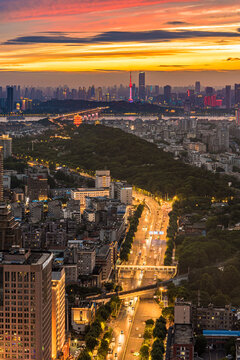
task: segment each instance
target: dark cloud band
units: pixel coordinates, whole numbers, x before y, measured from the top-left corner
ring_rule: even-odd
[[[20,45],[25,44],[80,44],[103,43],[126,42],[143,42],[141,41],[154,42],[169,41],[177,39],[202,38],[236,38],[240,37],[240,32],[225,32],[203,31],[176,31],[156,30],[151,31],[129,32],[111,31],[95,35],[96,36],[91,37],[73,37],[61,34],[24,36],[11,39],[3,43],[5,45],[12,45],[16,44]]]

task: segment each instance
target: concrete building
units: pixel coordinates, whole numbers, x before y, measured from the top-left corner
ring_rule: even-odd
[[[9,135],[4,135],[4,134],[0,136],[0,146],[4,147],[3,148],[3,155],[4,159],[8,158],[8,157],[12,156],[12,138],[9,137]]]
[[[0,203],[0,250],[7,250],[13,245],[17,245],[22,246],[22,240],[21,231],[19,227],[19,224],[15,221],[13,215],[12,217],[11,209],[10,205],[7,205],[3,203]]]
[[[40,202],[32,202],[34,203],[30,203],[29,206],[30,216],[31,222],[35,223],[40,221],[42,220],[43,212],[43,204]]]
[[[46,177],[44,177],[44,175],[33,174],[29,174],[27,182],[27,194],[28,196],[30,201],[37,200],[46,200],[48,197],[48,181]]]
[[[108,280],[112,270],[112,253],[110,248],[108,245],[104,245],[99,249],[98,250],[96,254],[96,265],[102,267],[102,279],[103,281],[107,281]]]
[[[65,273],[64,269],[59,269],[52,272],[52,358],[55,360],[62,350],[64,346],[65,342],[65,283]]]
[[[111,184],[110,193],[111,198],[116,199],[117,199],[122,203],[127,205],[131,205],[132,203],[132,186],[128,185],[127,183],[121,182],[112,182]]]
[[[25,198],[23,190],[19,188],[17,188],[13,190],[13,200],[17,202],[24,202],[24,198]]]
[[[97,170],[96,173],[95,187],[98,188],[109,188],[110,186],[111,180],[110,171],[108,170]]]
[[[4,201],[3,200],[3,147],[0,147],[0,202]]]
[[[78,275],[88,275],[92,273],[96,263],[96,251],[94,247],[89,247],[85,246],[87,247],[79,248],[77,250],[77,265]]]
[[[48,217],[56,219],[60,219],[63,218],[62,202],[58,200],[53,200],[48,203]]]
[[[1,358],[6,359],[26,359],[47,360],[51,359],[52,353],[52,303],[51,284],[52,262],[52,254],[45,252],[27,252],[23,249],[16,248],[9,251],[2,252],[0,258],[0,321],[1,325],[0,329],[1,345]]]
[[[83,275],[88,275],[92,273],[96,263],[96,251],[94,246],[88,245],[84,245],[82,240],[71,240],[69,241],[68,242],[68,248],[72,250],[73,254],[73,262],[77,264],[77,268],[78,276]]]
[[[86,326],[90,325],[92,322],[94,318],[95,314],[95,308],[93,303],[87,303],[85,302],[78,305],[80,306],[72,308],[71,309],[71,323],[73,330],[77,332],[77,333],[84,334],[85,332]]]
[[[233,308],[229,305],[222,308],[218,308],[213,306],[212,304],[207,307],[193,307],[193,321],[194,329],[199,332],[203,330],[229,330],[234,328],[234,325],[237,321],[237,315]]]
[[[192,306],[190,302],[184,302],[180,301],[182,302],[176,302],[174,308],[174,322],[177,324],[191,324],[191,310]]]
[[[174,360],[178,359],[185,360],[193,360],[194,356],[194,350],[193,329],[191,321],[191,303],[179,301],[177,300],[175,304],[174,311],[174,326],[170,337],[171,339],[171,344],[170,359]]]
[[[80,205],[85,206],[86,201],[86,197],[105,197],[103,196],[109,197],[109,189],[99,188],[80,188],[76,190],[71,190],[71,198],[75,200],[80,200]]]
[[[76,283],[78,280],[78,275],[77,268],[77,264],[64,264],[63,266],[65,270],[65,280],[67,286],[67,284]]]

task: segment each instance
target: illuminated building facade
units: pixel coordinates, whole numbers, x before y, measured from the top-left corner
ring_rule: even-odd
[[[74,125],[78,127],[79,126],[82,124],[82,117],[78,114],[74,116]]]
[[[65,342],[65,269],[59,269],[52,272],[52,359],[56,359],[58,355],[62,350],[64,346]]]
[[[0,359],[15,359],[19,360],[23,359],[36,360],[50,360],[52,352],[52,340],[51,333],[52,309],[51,305],[52,301],[51,286],[52,260],[52,254],[45,252],[35,252],[31,253],[19,248],[14,248],[9,251],[2,252],[0,259]]]
[[[110,186],[111,180],[110,171],[108,170],[97,170],[96,173],[95,187],[98,188],[109,188]]]
[[[86,201],[86,197],[105,197],[103,196],[109,197],[109,189],[99,188],[80,188],[76,190],[71,190],[71,198],[75,200],[80,200],[80,205],[86,206],[85,205]]]
[[[42,174],[29,174],[28,178],[27,187],[27,193],[30,201],[37,200],[41,201],[42,200],[46,200],[48,197],[48,179]]]
[[[0,138],[0,146],[3,147],[3,157],[4,159],[9,157],[12,156],[12,138],[9,137],[9,135],[1,135]]]
[[[95,308],[93,304],[94,303],[83,303],[76,307],[72,308],[71,311],[71,323],[73,330],[77,332],[78,333],[82,333],[82,335],[85,331],[86,326],[90,325],[92,322],[94,318],[95,314]]]

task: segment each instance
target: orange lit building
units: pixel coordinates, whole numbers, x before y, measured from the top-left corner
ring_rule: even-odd
[[[63,355],[63,349],[66,354],[65,339],[65,269],[59,269],[52,272],[52,359],[57,359],[59,355]],[[65,359],[65,357],[62,358]]]
[[[82,124],[82,117],[78,114],[74,116],[74,125],[78,127],[78,126]]]

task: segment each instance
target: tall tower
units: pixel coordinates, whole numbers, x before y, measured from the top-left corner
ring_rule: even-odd
[[[145,101],[146,94],[145,93],[145,72],[140,72],[139,75],[139,100],[143,100]]]
[[[130,73],[130,77],[129,90],[130,94],[128,102],[129,101],[131,104],[133,102],[132,95],[132,86],[131,75],[131,71]]]

